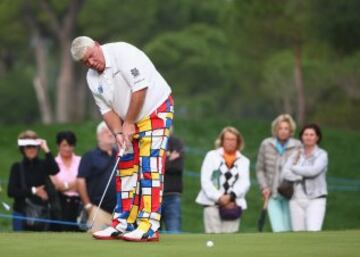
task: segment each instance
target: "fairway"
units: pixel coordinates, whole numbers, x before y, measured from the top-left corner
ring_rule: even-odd
[[[75,256],[80,257],[118,256],[125,257],[130,256],[143,257],[177,256],[194,257],[229,257],[234,256],[255,257],[272,256],[276,257],[285,256],[303,257],[307,256],[318,257],[344,256],[348,257],[359,256],[360,246],[360,230],[351,231],[334,231],[315,233],[280,233],[276,234],[270,233],[219,234],[215,235],[196,234],[162,235],[160,243],[135,243],[118,240],[114,241],[101,241],[93,240],[89,234],[79,233],[0,233],[0,257],[18,257],[22,256],[55,257]],[[212,248],[206,247],[207,240],[211,240],[215,243]]]

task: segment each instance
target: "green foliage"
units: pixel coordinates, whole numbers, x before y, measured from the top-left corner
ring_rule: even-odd
[[[19,17],[21,17],[21,11],[19,7],[22,1],[23,0],[5,0],[0,2],[0,50],[7,49],[11,47],[13,48],[16,47],[20,48],[25,39],[24,34],[26,31],[26,29],[19,20]]]
[[[347,0],[343,1],[335,0],[319,0],[315,1],[310,1],[312,6],[312,16],[311,21],[313,25],[312,29],[320,40],[326,41],[342,54],[349,54],[359,49],[360,41],[360,32],[358,28],[360,27],[359,11],[360,7],[360,2],[356,0]]]
[[[32,84],[32,76],[34,71],[30,67],[22,65],[17,65],[13,70],[5,75],[0,81],[0,93],[1,97],[0,106],[3,115],[0,116],[0,124],[29,123],[36,121],[38,121],[38,108],[37,103]]]
[[[358,0],[338,1],[282,0],[274,1],[252,0],[233,1],[215,0],[166,0],[86,0],[83,4],[78,20],[76,35],[90,35],[102,43],[116,41],[127,41],[146,51],[150,56],[156,66],[172,87],[176,98],[176,108],[178,116],[202,118],[208,116],[224,116],[228,118],[249,117],[269,120],[280,112],[295,110],[296,96],[294,89],[294,45],[301,45],[303,50],[302,61],[304,80],[307,121],[318,120],[330,125],[352,128],[359,128],[359,121],[349,118],[357,115],[354,111],[359,109],[359,88],[360,78],[358,71],[360,57],[358,46],[360,17],[357,12],[359,4]],[[56,99],[54,87],[59,68],[58,38],[49,31],[49,16],[41,9],[39,0],[3,0],[0,5],[0,84],[8,83],[20,64],[24,70],[33,70],[34,60],[29,53],[34,50],[24,6],[30,7],[39,23],[42,36],[47,39],[50,99]],[[11,82],[15,86],[2,91],[17,101],[24,101],[16,90],[27,80],[29,86],[33,78],[28,72],[17,72],[17,76]],[[38,111],[33,112],[32,118],[24,118],[23,110],[3,113],[2,121],[12,122],[14,113],[21,113],[15,120],[30,121],[39,120]],[[63,1],[50,0],[50,5],[55,11],[57,17],[61,20],[68,7],[69,0]],[[37,106],[33,89],[28,91],[29,104],[35,110]],[[77,69],[76,77],[84,77],[84,70]],[[339,121],[334,121],[333,112],[338,113]],[[20,103],[15,109],[22,108]]]
[[[146,46],[145,50],[150,56],[161,72],[171,84],[180,106],[185,106],[187,110],[180,110],[180,115],[187,115],[191,114],[197,117],[221,112],[222,110],[226,111],[226,104],[225,100],[234,88],[233,83],[233,67],[234,60],[231,52],[228,48],[228,44],[226,36],[220,30],[201,24],[195,24],[182,31],[163,34]],[[188,98],[189,92],[191,92],[192,98]],[[203,92],[207,92],[206,96]]]

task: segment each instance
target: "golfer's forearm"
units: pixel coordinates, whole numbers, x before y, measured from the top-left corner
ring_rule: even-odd
[[[144,103],[147,90],[147,88],[140,90],[132,93],[129,107],[125,118],[125,122],[131,123],[135,123],[136,119],[142,108]]]
[[[76,180],[76,184],[78,192],[80,196],[80,198],[84,205],[91,203],[90,199],[88,195],[86,187],[86,183],[84,179],[83,178],[79,178]]]
[[[109,128],[114,134],[122,131],[122,121],[120,117],[113,111],[109,111],[103,115],[103,119]]]

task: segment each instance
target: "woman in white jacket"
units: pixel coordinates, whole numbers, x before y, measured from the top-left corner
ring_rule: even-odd
[[[319,126],[315,124],[310,124],[303,127],[300,133],[300,138],[302,142],[302,147],[289,158],[284,167],[283,174],[283,178],[294,183],[294,193],[289,203],[292,227],[294,231],[320,231],[324,220],[326,209],[327,188],[326,177],[328,162],[328,156],[327,152],[318,146],[322,138],[322,134]]]
[[[204,207],[203,217],[204,221],[205,233],[233,233],[239,230],[241,212],[247,208],[245,196],[250,187],[249,170],[250,160],[240,153],[244,146],[244,141],[242,136],[236,128],[230,127],[224,127],[215,143],[216,149],[208,152],[203,162],[201,170],[201,190],[196,198],[196,202]]]

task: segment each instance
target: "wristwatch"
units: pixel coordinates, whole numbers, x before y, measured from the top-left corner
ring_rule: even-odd
[[[87,210],[89,210],[92,206],[92,204],[90,203],[88,203],[83,207]]]

